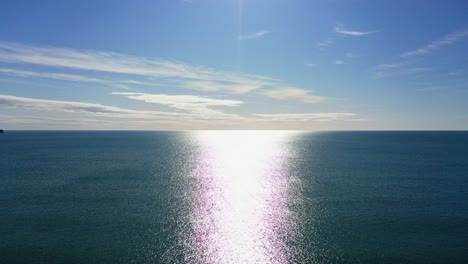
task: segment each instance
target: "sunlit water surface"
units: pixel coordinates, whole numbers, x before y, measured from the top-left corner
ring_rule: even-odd
[[[234,132],[198,132],[195,137],[200,147],[200,152],[195,169],[191,177],[195,178],[198,184],[197,188],[191,190],[191,199],[190,222],[193,228],[190,233],[182,235],[187,238],[188,259],[204,263],[285,263],[296,253],[287,245],[298,236],[295,216],[289,209],[288,203],[291,195],[291,178],[288,171],[289,151],[285,143],[294,135],[290,132],[261,132],[238,131]]]
[[[0,136],[0,263],[467,263],[468,211],[468,132],[341,132],[313,133],[258,131],[146,132],[30,132],[8,131]]]

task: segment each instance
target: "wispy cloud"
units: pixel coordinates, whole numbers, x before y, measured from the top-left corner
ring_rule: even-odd
[[[33,128],[43,129],[45,124],[59,128],[78,129],[164,129],[193,129],[194,127],[206,129],[218,129],[223,128],[232,129],[249,128],[268,129],[277,128],[277,122],[284,123],[283,128],[303,129],[314,122],[333,121],[356,121],[356,114],[347,112],[315,113],[287,113],[265,114],[252,114],[246,117],[233,114],[228,114],[211,111],[210,107],[233,107],[239,105],[243,102],[226,100],[221,100],[197,97],[182,97],[166,95],[158,95],[138,93],[115,93],[119,95],[126,96],[132,99],[167,105],[171,107],[183,110],[183,112],[171,112],[135,110],[100,104],[69,101],[39,99],[7,95],[0,95],[0,107],[36,110],[37,116],[5,115],[0,115],[0,124],[15,127],[28,129]],[[70,115],[56,117],[48,116],[47,111],[67,113]]]
[[[231,87],[256,84],[257,86],[274,85],[279,81],[269,77],[217,70],[212,68],[192,65],[176,61],[153,58],[151,59],[110,52],[87,50],[78,50],[65,48],[49,47],[45,46],[41,47],[26,45],[6,43],[0,43],[0,61],[14,63],[25,63],[53,67],[66,68],[78,70],[105,72],[116,74],[136,75],[154,78],[160,80],[176,82],[180,84],[195,81],[221,82]]]
[[[128,87],[124,84],[102,79],[92,78],[86,76],[73,74],[56,73],[44,72],[25,71],[21,70],[4,68],[0,68],[0,74],[6,74],[14,76],[22,77],[43,78],[47,78],[59,80],[78,82],[82,82],[102,84],[110,86],[121,89],[127,89]]]
[[[453,32],[418,49],[407,52],[400,54],[400,62],[396,63],[392,63],[382,64],[375,67],[374,78],[382,78],[392,76],[399,76],[429,72],[433,70],[431,67],[410,67],[407,58],[416,56],[420,56],[431,53],[436,50],[462,40],[468,36],[468,29],[461,31]],[[421,90],[424,91],[428,91],[433,89],[428,87],[428,90]]]
[[[333,62],[335,63],[333,64],[339,65],[343,65],[347,63],[342,60],[337,60]]]
[[[322,49],[322,50],[329,47],[333,44],[333,41],[329,40],[325,40],[323,41],[322,41],[318,43],[317,42],[317,46],[320,48],[318,49]]]
[[[424,92],[433,92],[435,91],[446,90],[450,88],[446,86],[434,86],[432,87],[426,87],[418,89],[417,90],[417,91]]]
[[[357,36],[363,36],[379,32],[377,31],[360,31],[345,29],[343,24],[337,24],[334,29],[336,33],[344,35]]]
[[[350,59],[358,58],[361,56],[357,54],[352,52],[347,52],[346,51],[345,56]]]
[[[393,76],[401,76],[415,74],[423,73],[432,71],[432,68],[428,67],[409,67],[405,64],[401,63],[393,63],[389,64],[382,64],[375,67],[375,70],[374,77],[378,79]]]
[[[305,63],[304,66],[308,67],[313,68],[317,66],[317,64],[311,63]]]
[[[333,41],[327,40],[323,41],[322,41],[317,44],[318,46],[323,47],[327,47],[333,44]]]
[[[37,72],[9,69],[2,69],[4,74],[28,77],[36,77],[49,78],[72,81],[93,82],[107,85],[117,88],[128,88],[134,85],[158,86],[162,85],[208,92],[220,92],[236,94],[244,94],[260,89],[272,89],[284,87],[289,85],[277,79],[266,76],[219,70],[213,68],[193,65],[177,61],[155,58],[145,58],[112,52],[91,50],[82,50],[45,46],[37,46],[0,42],[0,62],[23,64],[28,64],[79,71],[80,74],[70,74]],[[98,73],[111,73],[112,80],[85,77],[91,72],[94,77]],[[259,35],[269,34],[262,30]],[[133,80],[137,76],[144,80]]]
[[[404,65],[397,63],[390,63],[388,64],[381,64],[377,66],[376,67],[377,70],[392,70],[399,69]]]
[[[406,52],[400,55],[401,57],[405,58],[413,56],[417,56],[427,54],[444,46],[450,45],[453,43],[461,40],[468,36],[468,29],[466,30],[460,31],[452,33],[449,34],[440,39],[434,41],[425,46],[418,49],[412,51]]]
[[[462,69],[459,69],[452,71],[447,74],[450,76],[462,76],[466,74],[467,70]]]
[[[269,97],[280,100],[298,100],[307,103],[320,103],[326,100],[325,99],[325,98],[321,96],[314,95],[309,91],[308,90],[291,87],[286,87],[278,89],[265,91],[264,94]]]
[[[117,118],[151,119],[174,119],[178,120],[185,119],[189,120],[196,119],[208,119],[213,117],[199,114],[156,111],[152,111],[132,110],[118,107],[99,104],[69,101],[50,100],[4,95],[0,95],[0,107],[27,109],[31,109],[45,111],[58,111],[72,113],[77,113],[95,116]],[[222,116],[228,119],[235,117],[234,115],[224,115]],[[218,114],[215,118],[219,118]]]
[[[274,121],[291,122],[295,122],[318,121],[327,121],[344,120],[352,118],[357,115],[353,113],[341,112],[335,113],[302,113],[280,114],[256,114],[256,116],[263,118],[267,118]]]
[[[35,116],[13,115],[0,115],[0,123],[17,124],[25,124],[29,126],[36,125],[43,126],[44,124],[51,125],[61,126],[73,124],[74,125],[80,125],[87,126],[91,124],[97,125],[102,124],[103,121],[101,120],[89,118],[61,118],[42,116]]]
[[[148,103],[152,103],[164,105],[180,110],[187,111],[191,113],[208,114],[221,114],[222,112],[217,110],[213,110],[212,107],[217,107],[221,106],[228,107],[233,107],[241,105],[243,103],[242,101],[232,100],[214,99],[210,98],[191,95],[178,95],[156,94],[141,93],[125,92],[114,92],[111,94],[117,95],[121,95],[126,97],[130,99],[142,101]]]
[[[41,110],[59,110],[67,112],[76,112],[98,114],[115,114],[130,113],[131,111],[122,108],[91,103],[87,103],[66,101],[62,101],[39,99],[30,98],[14,96],[6,95],[0,95],[0,106],[6,107],[17,108],[21,108]]]
[[[242,35],[239,36],[239,40],[244,40],[260,38],[268,35],[272,33],[272,31],[270,30],[261,30],[250,34]]]
[[[188,81],[180,85],[185,88],[190,89],[206,92],[225,91],[235,94],[242,94],[247,93],[260,88],[266,84],[259,82],[253,81],[249,83],[237,83],[218,81]]]

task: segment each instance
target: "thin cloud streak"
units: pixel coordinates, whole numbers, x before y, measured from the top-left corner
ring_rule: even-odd
[[[339,34],[345,35],[356,36],[363,36],[376,33],[379,31],[358,31],[345,29],[343,24],[339,24],[335,26],[334,31]]]
[[[420,56],[428,54],[445,46],[447,46],[462,40],[468,36],[468,29],[464,30],[455,32],[449,34],[445,36],[440,39],[436,40],[421,48],[400,54],[401,60],[403,62],[397,63],[392,63],[382,64],[375,67],[374,77],[378,79],[387,77],[392,76],[400,76],[428,72],[434,70],[430,67],[407,67],[406,64],[408,64],[408,60],[403,60],[416,56]]]
[[[76,124],[78,123],[82,125],[97,124],[95,125],[102,123],[102,120],[98,119],[84,118],[60,118],[41,116],[29,116],[7,115],[0,115],[1,122],[10,123],[27,124],[29,125],[34,124],[38,125],[51,124],[61,126],[65,124]]]
[[[239,40],[246,40],[260,38],[268,35],[272,33],[272,31],[268,30],[262,30],[249,34],[245,35],[241,35],[239,36]]]
[[[197,113],[180,113],[174,112],[152,111],[132,110],[118,107],[99,104],[68,101],[64,101],[40,99],[22,97],[6,95],[0,95],[0,107],[40,110],[43,111],[58,111],[72,113],[77,113],[95,116],[117,118],[156,119],[170,119],[168,120],[177,119],[184,119],[188,120],[197,119],[218,119],[222,117],[227,120],[230,119],[237,118],[237,116],[217,113],[215,116],[211,116]]]
[[[427,54],[444,46],[447,46],[452,44],[463,39],[468,36],[468,29],[465,30],[456,32],[449,34],[438,40],[434,41],[427,45],[421,48],[412,51],[406,52],[400,55],[403,58],[422,55]]]
[[[361,56],[359,55],[351,52],[347,52],[346,51],[345,56],[350,59],[358,58]]]
[[[408,67],[404,64],[400,63],[393,63],[389,64],[382,64],[375,67],[375,69],[374,78],[379,79],[389,77],[399,76],[403,76],[428,72],[432,71],[433,69],[429,67]]]
[[[234,83],[224,82],[218,81],[220,82],[206,81],[191,81],[189,82],[184,82],[181,86],[188,89],[196,90],[205,92],[226,91],[230,93],[237,94],[241,94],[248,93],[254,90],[261,88],[264,84],[260,82],[242,83]]]
[[[417,91],[424,92],[431,92],[444,90],[448,90],[449,88],[450,87],[442,86],[437,86],[439,87],[435,86],[437,87],[428,87],[417,89]]]
[[[151,103],[165,105],[180,110],[187,111],[192,113],[209,114],[225,114],[220,111],[211,109],[214,107],[218,107],[222,106],[227,107],[232,107],[239,106],[244,103],[241,101],[232,100],[214,99],[210,98],[191,95],[178,95],[156,94],[141,93],[127,92],[114,92],[111,94],[124,96],[130,99]]]
[[[102,84],[121,89],[129,89],[125,84],[121,84],[107,80],[100,79],[94,78],[90,78],[82,75],[68,74],[61,73],[39,72],[27,71],[12,69],[4,68],[0,68],[0,74],[5,74],[13,76],[29,78],[46,78],[60,80],[76,82],[82,82]]]
[[[264,94],[269,97],[272,98],[280,100],[296,100],[301,101],[305,103],[309,103],[313,104],[320,103],[324,101],[325,101],[325,97],[314,95],[309,91],[304,89],[300,89],[292,87],[284,87],[284,88],[272,90],[265,91]]]
[[[329,40],[324,41],[320,42],[317,44],[319,47],[328,47],[333,44],[333,42]]]
[[[342,60],[336,60],[335,62],[334,60],[334,64],[339,65],[344,65],[347,63]]]
[[[274,121],[291,122],[319,121],[329,121],[344,120],[352,118],[356,116],[354,113],[340,112],[337,113],[303,113],[281,114],[255,114],[255,116],[263,118],[267,118]]]
[[[396,63],[388,63],[386,64],[381,64],[377,66],[376,65],[376,69],[381,70],[387,70],[398,69],[402,67],[402,64]]]

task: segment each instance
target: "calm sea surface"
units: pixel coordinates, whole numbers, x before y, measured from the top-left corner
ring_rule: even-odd
[[[31,132],[8,131],[0,136],[0,263],[468,263],[468,132],[337,132],[313,133],[232,131],[228,132]]]

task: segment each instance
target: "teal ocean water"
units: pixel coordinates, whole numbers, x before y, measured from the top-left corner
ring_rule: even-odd
[[[0,263],[468,263],[468,132],[326,132],[316,133],[228,131],[182,132],[35,132],[8,131],[0,136]]]

